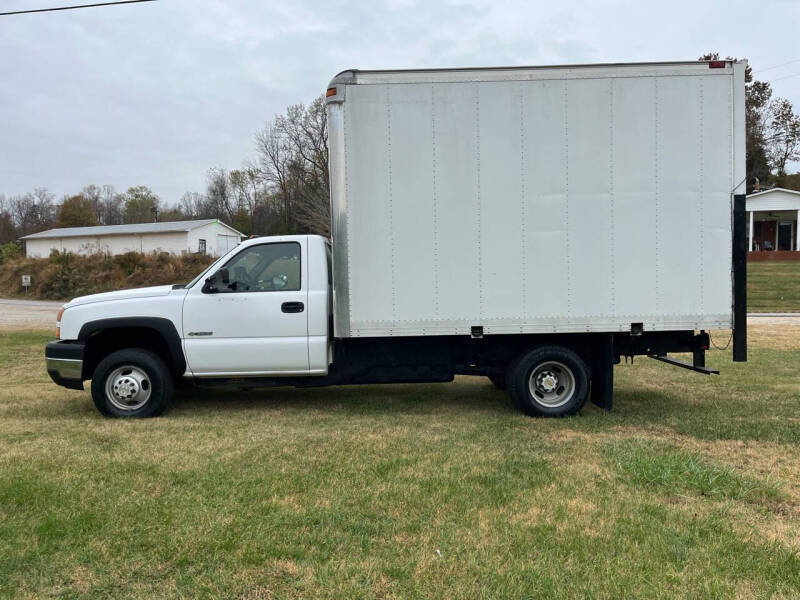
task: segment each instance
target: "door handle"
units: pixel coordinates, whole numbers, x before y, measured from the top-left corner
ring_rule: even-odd
[[[300,313],[304,311],[304,302],[286,302],[281,305],[281,309],[283,313]]]

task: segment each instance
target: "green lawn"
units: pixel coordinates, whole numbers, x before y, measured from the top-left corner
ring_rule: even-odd
[[[646,359],[617,367],[616,409],[610,414],[589,406],[576,418],[540,421],[517,414],[507,397],[484,380],[463,378],[452,384],[185,394],[164,417],[143,422],[101,419],[86,392],[72,392],[52,385],[43,371],[44,333],[0,333],[0,593],[1,597],[218,598],[798,598],[800,588],[800,329],[772,337],[754,329],[750,363],[733,365],[726,352],[712,351],[708,363],[723,370],[721,377],[705,377]]]
[[[747,266],[748,272],[747,283],[748,297],[748,312],[800,312],[800,261],[775,261],[773,262],[750,262]]]

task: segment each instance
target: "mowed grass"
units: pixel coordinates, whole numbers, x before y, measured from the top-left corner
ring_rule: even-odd
[[[720,377],[705,377],[645,359],[616,368],[616,408],[609,414],[588,405],[577,418],[538,421],[517,413],[506,396],[481,378],[459,378],[456,383],[183,394],[165,417],[144,421],[105,420],[95,411],[88,392],[72,392],[52,385],[43,370],[44,333],[0,333],[0,595],[6,597],[207,598],[797,598],[800,591],[800,329],[754,329],[749,364],[731,364],[728,352],[712,351],[708,363],[723,370]]]
[[[800,312],[800,261],[775,261],[773,262],[751,262],[747,264],[747,295],[749,312]]]

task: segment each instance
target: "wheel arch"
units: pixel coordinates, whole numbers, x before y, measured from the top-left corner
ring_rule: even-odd
[[[155,317],[118,317],[89,321],[81,327],[78,337],[86,346],[83,368],[83,380],[90,379],[96,367],[105,356],[117,350],[138,347],[152,351],[163,358],[175,376],[181,376],[187,369],[180,336],[173,322],[167,318]]]

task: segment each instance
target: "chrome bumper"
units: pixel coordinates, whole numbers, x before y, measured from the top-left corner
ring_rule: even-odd
[[[47,345],[45,353],[47,371],[51,378],[56,384],[72,389],[83,390],[83,365],[84,345],[80,343],[68,342],[52,342]]]
[[[54,372],[60,377],[66,379],[80,379],[82,374],[82,369],[83,361],[74,359],[46,358],[46,367],[49,372]]]

